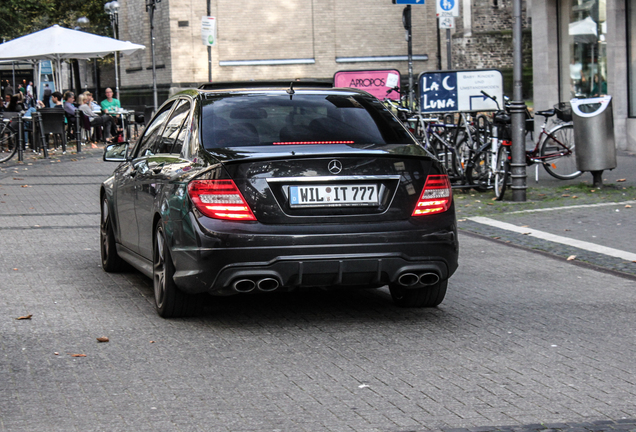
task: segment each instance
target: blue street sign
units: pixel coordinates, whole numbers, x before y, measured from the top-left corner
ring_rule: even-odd
[[[394,4],[414,5],[423,5],[425,4],[425,0],[394,0]]]
[[[440,7],[445,11],[450,11],[454,8],[455,4],[455,1],[453,0],[440,0]]]

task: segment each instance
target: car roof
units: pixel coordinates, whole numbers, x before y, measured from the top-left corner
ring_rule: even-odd
[[[288,95],[289,87],[281,88],[283,87],[261,88],[263,87],[249,88],[244,88],[219,89],[209,90],[198,89],[199,94],[204,97],[208,97],[220,95],[257,94],[267,95],[278,94]],[[361,90],[350,88],[322,88],[318,87],[312,88],[303,87],[301,88],[293,88],[294,94],[305,95],[309,94],[326,95],[363,95],[368,96],[369,94]]]

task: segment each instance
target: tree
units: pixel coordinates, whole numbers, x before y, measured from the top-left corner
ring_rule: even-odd
[[[0,38],[7,41],[57,24],[64,27],[74,29],[77,25],[77,19],[85,16],[90,20],[90,24],[82,26],[82,30],[92,33],[101,35],[112,36],[109,18],[104,11],[103,0],[1,0],[0,5]]]

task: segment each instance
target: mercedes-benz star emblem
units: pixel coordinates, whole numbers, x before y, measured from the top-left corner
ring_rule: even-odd
[[[333,174],[339,174],[342,170],[342,163],[337,160],[333,160],[329,162],[328,166],[328,170]]]

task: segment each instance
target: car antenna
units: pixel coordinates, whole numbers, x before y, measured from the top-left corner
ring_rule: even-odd
[[[290,95],[290,100],[292,100],[292,98],[295,93],[294,89],[293,88],[293,82],[290,83],[290,88],[285,91]]]

